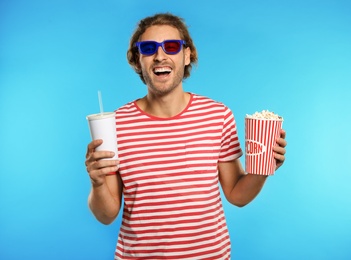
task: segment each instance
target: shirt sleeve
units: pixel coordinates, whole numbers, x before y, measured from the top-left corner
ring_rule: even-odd
[[[219,157],[219,161],[222,162],[231,161],[240,157],[243,153],[240,144],[238,136],[236,124],[234,116],[232,112],[229,108],[225,106],[224,109],[224,117],[222,133],[221,146]]]

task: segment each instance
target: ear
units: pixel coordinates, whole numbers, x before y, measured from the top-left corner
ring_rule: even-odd
[[[133,66],[134,68],[134,69],[137,73],[141,72],[141,66],[139,61]]]
[[[184,50],[184,62],[186,66],[190,64],[191,60],[190,61],[191,52],[190,47],[186,47]]]

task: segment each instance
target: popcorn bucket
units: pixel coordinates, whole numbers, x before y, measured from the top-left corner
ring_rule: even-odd
[[[274,158],[273,146],[275,146],[277,138],[279,137],[282,126],[282,119],[258,119],[249,117],[245,117],[245,168],[246,172],[250,174],[267,175],[273,175],[275,171],[276,166],[276,162]]]

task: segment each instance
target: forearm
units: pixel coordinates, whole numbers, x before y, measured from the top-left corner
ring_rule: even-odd
[[[265,182],[268,176],[249,174],[245,175],[241,175],[239,179],[236,184],[227,198],[229,202],[237,206],[241,207],[246,205],[252,201],[259,193],[264,185]]]
[[[112,195],[107,187],[106,183],[98,187],[92,187],[88,200],[89,207],[94,215],[100,222],[104,224],[108,224],[112,223],[117,216],[119,212],[121,205],[121,201],[114,197]]]

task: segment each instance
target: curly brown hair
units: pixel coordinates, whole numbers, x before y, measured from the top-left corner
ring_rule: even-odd
[[[131,38],[129,45],[129,48],[127,52],[127,58],[128,62],[133,68],[140,77],[142,81],[146,84],[144,79],[140,68],[139,57],[139,52],[135,44],[140,38],[143,33],[150,27],[156,25],[166,25],[171,26],[175,28],[179,31],[181,39],[186,41],[185,47],[189,47],[191,52],[190,59],[190,64],[184,67],[184,74],[183,79],[188,78],[193,65],[197,64],[198,58],[197,52],[192,39],[188,30],[187,26],[182,18],[169,13],[160,13],[149,17],[142,19],[139,23],[134,33]]]

